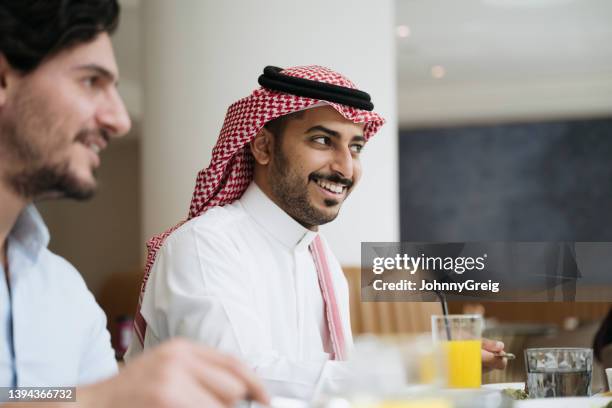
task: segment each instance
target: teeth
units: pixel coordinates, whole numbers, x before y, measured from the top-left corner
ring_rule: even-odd
[[[100,151],[100,149],[98,145],[94,144],[90,144],[88,147],[95,153],[98,154]]]
[[[325,189],[338,194],[340,193],[344,190],[344,186],[337,184],[319,180],[317,180],[317,184],[324,188]]]

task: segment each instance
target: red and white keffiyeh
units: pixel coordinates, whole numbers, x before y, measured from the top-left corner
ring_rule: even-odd
[[[202,214],[211,207],[225,205],[240,198],[252,180],[253,176],[253,159],[247,146],[266,123],[281,116],[309,108],[323,101],[259,87],[250,95],[234,103],[229,107],[218,139],[213,151],[210,165],[198,173],[189,212],[187,219],[161,234],[153,237],[147,242],[148,254],[134,324],[134,328],[141,345],[145,342],[146,322],[140,312],[147,281],[158,250],[169,235],[187,221]],[[288,68],[283,70],[281,74],[340,86],[353,89],[357,89],[353,83],[344,76],[325,67],[313,65]],[[366,141],[375,134],[384,123],[384,119],[377,113],[359,109],[333,102],[325,101],[347,119],[357,123],[365,123],[364,134]]]

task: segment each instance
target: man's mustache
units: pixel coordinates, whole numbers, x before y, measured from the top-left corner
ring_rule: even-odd
[[[84,142],[91,136],[98,136],[102,138],[107,144],[110,139],[110,133],[105,129],[85,129],[78,132],[75,140],[78,142]]]

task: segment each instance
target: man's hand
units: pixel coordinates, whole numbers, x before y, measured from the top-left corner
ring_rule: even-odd
[[[504,351],[504,346],[503,342],[482,338],[482,347],[481,351],[482,357],[482,364],[484,372],[496,369],[505,369],[507,364],[507,358],[497,356],[493,353],[499,353]]]
[[[176,339],[149,351],[125,366],[118,375],[100,383],[77,389],[77,403],[79,408],[102,407],[120,408],[125,407],[143,408],[198,407],[233,407],[239,400],[250,399],[266,404],[270,403],[268,396],[252,371],[235,359],[211,349],[205,348],[188,341]]]

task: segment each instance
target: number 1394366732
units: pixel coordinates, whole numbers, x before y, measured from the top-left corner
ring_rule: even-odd
[[[0,403],[5,402],[36,402],[40,401],[53,402],[70,402],[76,401],[76,391],[75,387],[0,387]]]

